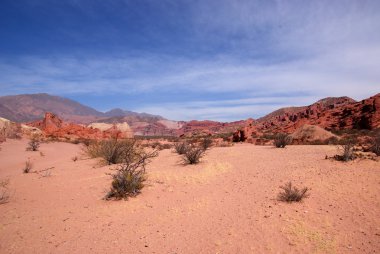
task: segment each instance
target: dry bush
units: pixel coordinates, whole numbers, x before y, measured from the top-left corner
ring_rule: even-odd
[[[207,138],[202,139],[200,144],[203,149],[206,150],[210,148],[212,146],[213,142],[211,138],[209,137],[205,137]]]
[[[79,159],[77,158],[79,157],[75,156],[71,158],[73,162],[75,162]]]
[[[40,144],[40,139],[37,135],[33,135],[31,138],[31,139],[28,143],[28,147],[25,149],[28,151],[38,151]]]
[[[179,154],[180,155],[186,154],[185,153],[187,150],[189,146],[186,142],[178,142],[180,143],[175,143],[174,146],[175,152]]]
[[[338,145],[338,149],[341,150],[341,154],[337,155],[334,156],[335,159],[340,161],[344,161],[346,162],[350,160],[354,160],[355,158],[354,148],[355,146],[355,141],[353,140],[345,140],[339,147]]]
[[[172,147],[172,145],[167,143],[163,144],[157,141],[155,142],[151,145],[151,148],[159,150],[171,149]]]
[[[25,163],[25,165],[22,171],[24,172],[22,173],[29,173],[33,167],[32,161],[31,163],[30,160],[27,160]]]
[[[234,144],[231,142],[226,141],[222,140],[224,141],[218,142],[217,141],[216,146],[219,147],[232,147]]]
[[[274,139],[274,143],[275,147],[280,148],[285,148],[285,146],[291,143],[291,137],[284,133],[278,133],[275,137]]]
[[[4,204],[9,202],[10,195],[8,190],[7,187],[8,183],[9,185],[9,180],[1,180],[0,183],[0,204]]]
[[[137,147],[137,143],[135,139],[118,140],[117,138],[113,138],[113,139],[94,142],[89,145],[84,147],[85,151],[90,157],[95,158],[99,157],[103,159],[108,165],[121,163],[124,162],[125,158],[129,156],[134,157],[140,148]]]
[[[300,190],[296,187],[292,186],[292,184],[293,183],[289,182],[284,185],[285,186],[280,186],[280,187],[283,191],[278,194],[278,200],[280,201],[292,203],[290,202],[298,202],[302,201],[303,198],[305,198],[309,197],[310,194],[308,193],[309,189],[310,188],[305,187]]]
[[[51,176],[51,172],[50,169],[47,169],[43,170],[37,173],[40,175],[40,178],[45,177],[50,177]]]
[[[159,149],[161,150],[170,149],[173,147],[172,144],[164,143],[166,144],[161,144]]]
[[[150,162],[151,158],[155,157],[159,154],[155,151],[148,153],[140,151],[133,157],[127,156],[124,161],[124,163],[117,168],[115,174],[112,174],[112,179],[111,187],[110,191],[106,194],[105,199],[107,200],[114,199],[118,200],[122,199],[126,199],[129,197],[133,197],[139,194],[144,186],[144,182],[147,180],[145,166]]]
[[[378,156],[380,156],[380,135],[372,139],[371,146],[370,150]]]
[[[188,145],[185,149],[185,153],[182,155],[183,157],[184,162],[187,164],[195,164],[199,163],[200,159],[204,156],[205,152],[205,151],[202,147],[198,147],[193,145]]]

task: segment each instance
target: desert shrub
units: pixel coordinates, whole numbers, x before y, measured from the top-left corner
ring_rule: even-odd
[[[180,155],[186,154],[185,153],[187,150],[189,145],[185,142],[178,142],[180,143],[175,143],[174,146],[175,152],[179,154]]]
[[[79,142],[83,144],[87,147],[91,144],[91,140],[89,139],[81,138],[80,137]]]
[[[106,200],[113,199],[119,200],[120,199],[126,199],[129,197],[133,197],[139,194],[144,186],[144,182],[147,180],[145,167],[150,161],[150,159],[157,156],[157,152],[155,151],[149,153],[141,152],[137,154],[133,158],[129,156],[125,159],[123,164],[116,169],[116,173],[111,175],[112,177],[111,190],[106,194],[105,198]]]
[[[161,150],[167,149],[171,149],[172,147],[172,145],[167,143],[163,144],[157,141],[155,142],[150,146],[154,149]]]
[[[261,138],[270,140],[274,140],[276,136],[275,134],[269,133],[264,133],[261,137]]]
[[[0,183],[0,204],[4,204],[8,202],[9,202],[9,198],[10,198],[9,192],[7,188],[8,183],[9,185],[9,180],[1,180]]]
[[[28,151],[38,151],[40,144],[40,140],[38,136],[34,135],[33,137],[32,135],[30,142],[29,140],[28,145],[26,149]]]
[[[310,188],[305,187],[301,189],[301,190],[294,186],[293,186],[291,182],[289,182],[284,185],[279,187],[283,190],[278,195],[278,200],[285,202],[290,202],[288,203],[294,202],[298,202],[302,201],[303,198],[305,198],[309,197],[310,194],[308,193],[309,189]]]
[[[77,158],[79,157],[75,156],[73,158],[72,156],[72,161],[75,162],[79,159]]]
[[[199,163],[200,159],[204,156],[205,152],[205,150],[201,147],[199,147],[191,145],[190,147],[190,145],[186,147],[185,152],[182,156],[183,156],[183,159],[186,164],[195,164]]]
[[[155,141],[155,142],[151,144],[151,146],[154,150],[155,149],[161,150],[161,143],[157,141]]]
[[[355,141],[353,140],[346,140],[343,144],[339,145],[338,148],[341,152],[342,153],[334,156],[334,157],[336,160],[343,161],[347,162],[347,161],[355,159],[354,149],[355,145]]]
[[[275,147],[280,148],[285,148],[285,146],[291,143],[291,137],[284,133],[278,133],[275,137],[274,139],[274,143]]]
[[[139,149],[137,146],[137,142],[133,139],[123,140],[119,140],[116,138],[112,138],[114,139],[104,140],[100,141],[91,143],[89,146],[85,146],[85,151],[90,157],[95,158],[99,157],[103,159],[108,165],[122,163],[127,158],[125,157],[131,156],[131,157],[135,156]]]
[[[72,144],[80,144],[80,140],[78,139],[74,139],[70,141]]]
[[[209,137],[204,138],[202,139],[200,144],[203,149],[206,150],[210,148],[212,146],[213,142],[211,138]]]
[[[371,146],[370,150],[378,156],[380,156],[380,135],[372,139]]]
[[[167,143],[163,144],[161,144],[160,149],[160,150],[171,149],[172,147],[172,145]]]
[[[335,136],[331,137],[326,140],[328,145],[337,145],[339,141],[340,140],[336,137]]]
[[[220,141],[222,142],[217,142],[216,145],[218,147],[230,147],[234,145],[232,142],[224,141]]]
[[[31,163],[30,160],[27,160],[25,163],[25,165],[23,169],[23,173],[29,173],[33,167],[32,161]]]

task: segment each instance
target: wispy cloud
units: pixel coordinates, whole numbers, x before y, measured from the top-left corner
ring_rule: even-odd
[[[119,55],[89,54],[20,55],[11,59],[0,57],[0,94],[46,92],[61,95],[83,95],[92,94],[108,96],[124,94],[126,99],[148,94],[149,100],[133,105],[128,104],[129,109],[163,115],[172,119],[200,119],[235,120],[252,116],[257,117],[281,106],[302,105],[311,103],[318,99],[328,96],[350,96],[356,99],[361,99],[379,92],[380,84],[380,14],[380,4],[376,1],[346,1],[340,2],[320,1],[200,1],[192,4],[186,14],[186,29],[193,37],[189,38],[190,44],[182,45],[185,54],[164,51],[160,52],[145,50],[137,50],[121,51]],[[186,101],[169,95],[183,93],[188,95]],[[161,9],[172,8],[173,3],[169,1],[161,5]],[[102,110],[108,107],[93,101],[92,105]],[[219,93],[231,94],[231,98],[218,98]],[[166,102],[157,99],[160,95],[168,98]],[[203,54],[190,52],[194,48]],[[97,16],[93,9],[89,14]],[[287,96],[272,96],[276,94],[282,94]],[[173,44],[176,49],[182,46]]]

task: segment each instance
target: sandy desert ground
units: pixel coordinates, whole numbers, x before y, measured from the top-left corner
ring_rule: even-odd
[[[1,145],[0,158],[0,179],[9,179],[8,189],[12,195],[8,203],[0,205],[0,253],[376,253],[380,252],[380,162],[369,160],[361,160],[345,163],[324,159],[326,155],[333,156],[336,152],[336,146],[289,146],[283,149],[245,144],[238,144],[232,147],[212,148],[200,164],[193,166],[183,166],[179,156],[169,150],[163,150],[148,167],[148,185],[140,195],[127,201],[105,201],[101,199],[110,186],[109,166],[99,166],[97,160],[83,158],[79,144],[55,143],[42,144],[38,153],[25,151],[27,140],[9,140]],[[280,185],[291,180],[297,186],[307,186],[311,188],[311,196],[302,203],[287,204],[276,200]],[[22,169],[28,157],[34,163],[34,170],[39,171],[50,168],[51,175],[31,173],[23,174]],[[76,163],[71,158],[75,156],[80,156]]]

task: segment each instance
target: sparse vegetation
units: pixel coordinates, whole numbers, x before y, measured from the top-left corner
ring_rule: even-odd
[[[354,149],[355,145],[355,141],[353,140],[346,140],[338,147],[342,154],[336,155],[333,157],[337,160],[346,162],[355,159]]]
[[[301,200],[310,196],[309,192],[309,188],[305,187],[301,189],[296,188],[298,187],[293,186],[291,182],[289,182],[284,185],[285,186],[280,186],[280,187],[283,191],[278,194],[278,200],[285,202],[291,203],[292,202],[298,202],[303,201]]]
[[[29,173],[33,167],[33,165],[31,161],[29,160],[28,159],[25,163],[25,165],[23,169],[23,173]]]
[[[73,158],[72,156],[72,161],[75,162],[79,159],[77,158],[79,157],[75,156]]]
[[[106,200],[113,199],[119,200],[120,199],[126,199],[129,197],[133,197],[139,194],[144,186],[144,182],[147,180],[145,168],[148,163],[149,163],[151,158],[155,157],[159,154],[155,151],[148,153],[141,151],[134,151],[135,156],[133,157],[129,156],[125,157],[123,164],[116,169],[116,173],[112,175],[112,182],[110,191],[106,194],[105,198]]]
[[[139,148],[137,146],[136,140],[133,139],[119,140],[116,138],[112,138],[114,139],[100,141],[91,143],[89,146],[85,146],[85,151],[90,157],[95,158],[99,157],[103,159],[108,165],[121,163],[124,162],[125,158],[129,156],[133,157],[137,154],[135,154]]]
[[[199,163],[200,159],[204,156],[205,152],[205,151],[202,147],[198,147],[193,145],[189,145],[187,146],[186,146],[184,154],[182,154],[184,162],[187,164],[195,164]]]
[[[287,145],[291,143],[291,137],[288,135],[284,133],[279,133],[275,136],[274,141],[274,143],[275,147],[280,148],[285,148],[286,146]]]
[[[7,185],[9,184],[9,180],[1,180],[0,183],[0,204],[4,204],[9,202],[10,195],[9,194],[9,190],[8,192]]]
[[[185,142],[178,142],[180,143],[175,143],[174,146],[175,152],[179,154],[180,155],[181,155],[185,154],[188,149],[189,145]]]
[[[28,146],[26,150],[29,151],[38,151],[38,150],[40,146],[40,138],[36,135],[34,135],[30,138],[32,139],[28,142]]]
[[[209,149],[212,146],[213,142],[211,138],[209,137],[204,138],[202,139],[200,145],[201,143],[201,147],[205,150]]]
[[[50,177],[51,175],[51,173],[50,168],[46,168],[48,169],[43,170],[37,173],[40,175],[40,178],[45,177]]]
[[[378,156],[380,156],[380,135],[378,135],[378,136],[372,139],[371,146],[370,150]]]
[[[154,149],[160,150],[171,149],[172,147],[172,145],[168,143],[165,143],[163,144],[157,141],[155,142],[150,146]]]

